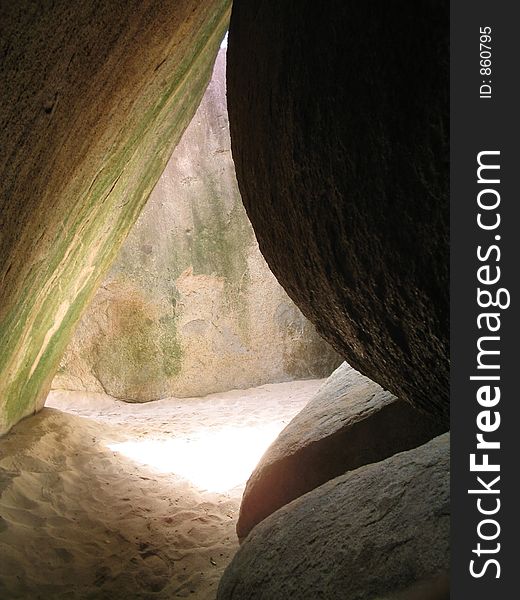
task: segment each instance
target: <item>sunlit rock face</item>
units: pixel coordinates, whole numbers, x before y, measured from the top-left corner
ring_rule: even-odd
[[[6,431],[13,423],[41,407],[73,328],[147,199],[181,135],[195,111],[211,74],[212,65],[229,19],[230,0],[181,0],[167,4],[158,0],[99,1],[38,3],[23,0],[1,3],[0,86],[2,93],[0,124],[2,156],[0,192],[0,433]]]
[[[294,305],[269,270],[260,253],[238,191],[231,155],[225,91],[225,52],[223,48],[218,55],[212,78],[200,106],[172,156],[151,197],[83,318],[66,352],[53,387],[104,391],[116,397],[134,401],[145,401],[168,396],[199,396],[214,392],[306,377],[325,377],[338,364],[339,358]]]
[[[445,431],[436,420],[396,397],[356,371],[344,362],[331,376],[300,413],[296,415],[267,450],[249,479],[242,500],[237,527],[238,538],[244,538],[256,524],[282,506],[311,490],[336,477],[366,464],[377,462],[395,454],[421,445]]]
[[[263,0],[237,0],[234,4],[229,35],[228,64],[228,99],[232,147],[241,194],[264,257],[290,296],[323,335],[352,366],[399,397],[437,416],[448,425],[449,320],[448,299],[448,186],[449,4],[445,1],[389,2],[301,1],[295,11],[293,4]]]
[[[217,596],[218,600],[253,600],[297,598],[303,600],[325,599],[330,600],[447,600],[450,559],[449,532],[449,434],[445,434],[418,448],[397,454],[381,462],[365,466],[334,479],[295,500],[272,514],[251,531],[222,577]]]

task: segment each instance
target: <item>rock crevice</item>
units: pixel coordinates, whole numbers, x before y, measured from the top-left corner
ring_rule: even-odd
[[[260,253],[238,191],[231,154],[225,90],[225,51],[222,47],[217,57],[211,80],[198,109],[175,150],[140,216],[80,323],[60,365],[53,387],[58,388],[105,392],[117,398],[133,401],[147,401],[171,396],[187,397],[296,379],[328,376],[341,360],[294,305],[269,270]]]

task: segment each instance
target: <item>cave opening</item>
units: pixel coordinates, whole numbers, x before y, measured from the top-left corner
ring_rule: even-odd
[[[448,2],[317,3],[303,0],[295,11],[292,3],[216,0],[145,0],[38,3],[24,0],[3,3],[0,39],[1,138],[0,229],[0,597],[9,599],[158,598],[278,599],[355,598],[448,598],[449,580],[449,235]],[[227,26],[230,30],[227,96],[240,197],[234,179],[222,92],[213,112],[196,113]],[[331,353],[300,315],[304,313],[345,360],[329,377]],[[298,307],[289,303],[260,258],[242,200],[267,262]],[[239,500],[244,477],[270,438],[290,420],[255,468]],[[168,162],[183,133],[191,129],[191,149]]]
[[[213,72],[199,106],[145,206],[86,311],[59,365],[46,406],[84,416],[118,415],[119,424],[144,415],[148,424],[157,401],[163,402],[158,409],[158,421],[168,416],[174,423],[184,401],[192,410],[189,415],[197,416],[196,405],[205,414],[198,424],[187,428],[184,436],[139,439],[109,444],[109,449],[160,471],[183,476],[203,491],[224,492],[244,484],[267,447],[302,404],[298,400],[283,407],[283,399],[301,396],[308,399],[319,385],[342,361],[310,324],[278,283],[261,254],[254,233],[241,200],[232,159],[226,98],[227,31],[216,57]],[[141,412],[139,403],[148,403],[146,413]]]

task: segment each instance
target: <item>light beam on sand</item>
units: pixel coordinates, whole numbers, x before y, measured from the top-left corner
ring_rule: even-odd
[[[278,422],[258,426],[238,427],[228,426],[223,428],[203,430],[182,438],[131,441],[109,444],[109,448],[135,461],[149,466],[163,473],[172,473],[189,480],[199,489],[214,492],[224,492],[245,483],[263,454],[285,425]]]

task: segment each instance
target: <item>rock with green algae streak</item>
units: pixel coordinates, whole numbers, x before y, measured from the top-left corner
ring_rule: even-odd
[[[240,198],[231,155],[225,91],[225,52],[222,48],[217,58],[212,78],[201,104],[176,149],[139,219],[83,318],[65,354],[53,387],[106,392],[116,397],[133,401],[145,401],[168,396],[187,397],[299,378],[327,376],[338,363],[338,357],[293,304],[269,270],[261,254]]]
[[[0,192],[0,434],[8,430],[15,422],[41,408],[60,360],[76,324],[140,212],[203,95],[220,42],[229,22],[230,0],[180,0],[172,4],[156,0],[133,0],[105,3],[92,0],[73,4],[65,0],[41,4],[25,0],[1,4],[0,17],[2,23],[0,85],[3,100],[0,112],[2,158]]]

